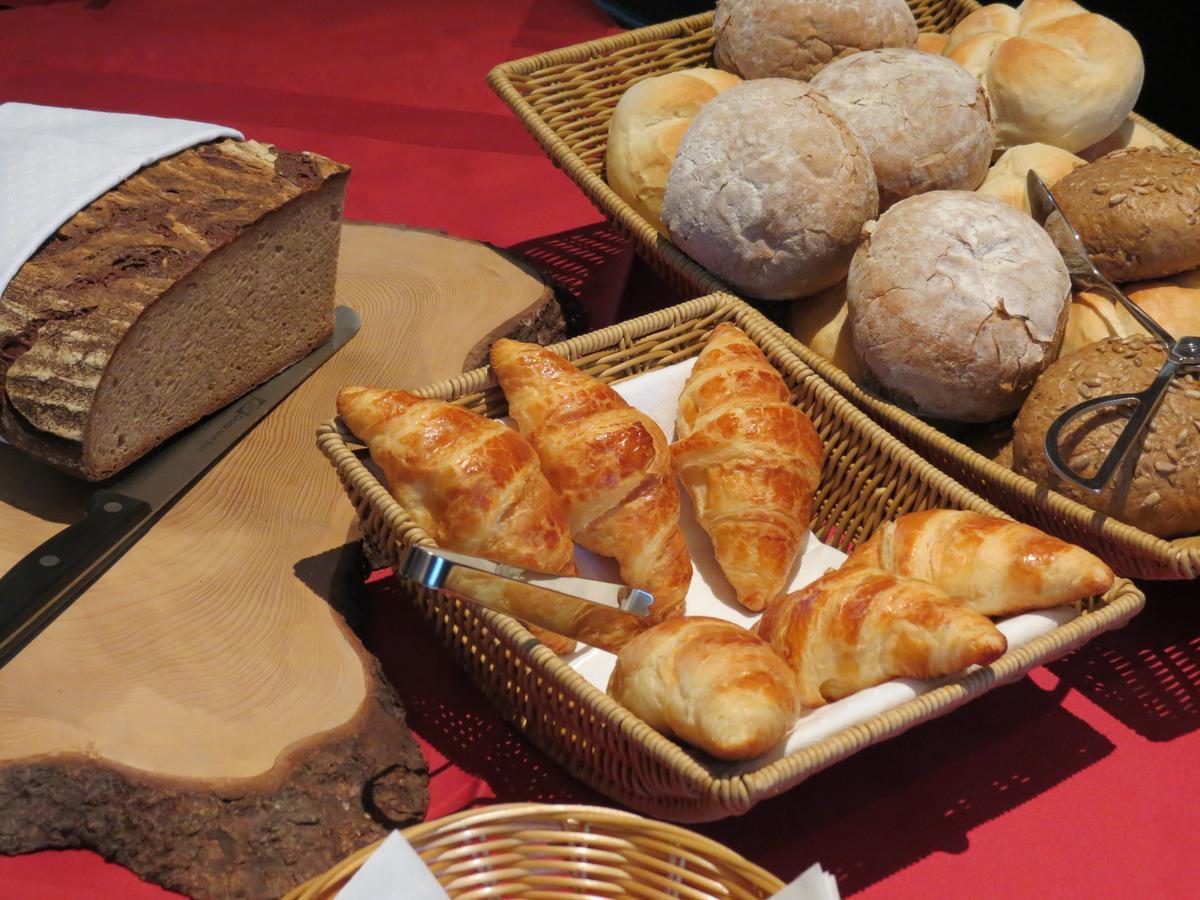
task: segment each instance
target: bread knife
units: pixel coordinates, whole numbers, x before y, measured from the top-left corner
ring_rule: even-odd
[[[604,581],[539,572],[449,550],[411,545],[404,552],[396,568],[396,575],[431,589],[440,590],[596,647],[616,652],[633,637],[654,623],[647,615],[654,598],[646,591]]]
[[[263,384],[161,446],[124,475],[90,496],[83,519],[54,535],[18,562],[0,580],[0,667],[7,663],[129,549],[179,496],[287,396],[355,335],[361,324],[356,313],[344,305],[336,307],[333,337]]]

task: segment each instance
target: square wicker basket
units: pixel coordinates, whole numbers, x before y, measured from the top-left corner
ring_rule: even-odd
[[[764,798],[778,794],[842,758],[944,712],[1065,653],[1103,631],[1118,627],[1142,608],[1145,598],[1128,582],[1120,579],[1106,595],[1085,603],[1082,616],[1010,652],[991,665],[956,678],[911,701],[744,775],[718,775],[596,689],[514,620],[444,594],[422,589],[413,596],[428,621],[478,686],[512,724],[569,772],[624,805],[656,817],[678,821],[704,821],[742,813]],[[909,511],[948,506],[998,515],[996,509],[943,474],[868,419],[790,351],[784,333],[747,304],[729,295],[715,294],[552,346],[593,376],[609,383],[698,355],[711,329],[724,320],[738,324],[762,349],[792,389],[794,401],[812,418],[825,448],[824,468],[814,506],[812,529],[823,540],[845,551],[872,534],[880,524]],[[335,421],[320,428],[317,442],[336,470],[359,516],[363,531],[394,565],[405,544],[433,545],[344,440]],[[494,418],[506,414],[505,399],[486,367],[424,388],[416,393],[453,402]]]
[[[677,248],[609,188],[603,177],[609,116],[625,89],[636,81],[670,71],[712,65],[712,12],[501,64],[488,75],[489,84],[510,107],[551,158],[632,243],[639,254],[685,298],[731,289]],[[1127,577],[1186,579],[1200,577],[1200,536],[1168,541],[1104,516],[1016,474],[888,402],[861,390],[844,372],[797,341],[786,337],[796,355],[877,421],[948,474],[1018,518],[1094,551]],[[980,5],[973,0],[908,0],[921,31],[945,31]],[[1178,149],[1194,149],[1136,114],[1132,117]]]

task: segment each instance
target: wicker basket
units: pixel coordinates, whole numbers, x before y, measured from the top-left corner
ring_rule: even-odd
[[[600,807],[566,805],[506,804],[461,813],[406,829],[403,834],[452,897],[464,900],[517,897],[635,896],[648,899],[728,897],[743,900],[769,897],[784,887],[779,879],[720,844],[674,825],[648,820],[634,814]],[[286,896],[285,900],[326,900],[335,896],[382,841],[360,850]]]
[[[488,75],[489,84],[514,111],[557,166],[562,168],[656,271],[686,298],[730,289],[677,248],[611,190],[603,179],[608,119],[622,93],[632,82],[669,71],[712,64],[712,12],[502,64]],[[1187,579],[1200,576],[1200,536],[1170,542],[1103,516],[1006,469],[887,402],[862,391],[843,372],[799,342],[788,340],[801,358],[871,416],[944,471],[1016,517],[1091,549],[1128,577]],[[944,31],[979,6],[974,0],[908,0],[921,31]],[[1178,149],[1193,148],[1136,114],[1132,117]]]
[[[569,772],[610,797],[640,811],[675,821],[704,821],[744,812],[763,798],[778,794],[845,756],[943,713],[1127,620],[1141,608],[1145,598],[1129,583],[1121,580],[1104,596],[1088,603],[1084,615],[1008,653],[992,665],[957,678],[909,702],[746,774],[725,775],[702,764],[596,689],[512,619],[426,589],[413,593],[421,611],[473,680],[509,721]],[[783,333],[747,304],[729,295],[712,295],[553,346],[555,350],[603,381],[613,381],[697,355],[711,329],[724,320],[736,322],[763,350],[789,383],[797,402],[813,420],[827,452],[815,503],[812,528],[821,539],[845,551],[870,535],[882,523],[907,512],[934,507],[954,507],[995,514],[999,511],[944,475],[869,420],[787,349]],[[319,429],[318,445],[333,464],[358,513],[363,531],[394,564],[405,543],[432,544],[344,441],[334,421]],[[506,413],[505,398],[485,368],[419,390],[421,395],[453,401],[492,417]]]

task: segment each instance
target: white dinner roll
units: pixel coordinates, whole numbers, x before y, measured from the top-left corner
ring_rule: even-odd
[[[864,146],[872,162],[880,196],[881,211],[906,197],[936,189],[976,189],[988,171],[994,144],[994,130],[987,101],[980,82],[954,61],[916,50],[889,48],[861,52],[831,63],[810,81],[812,87],[828,96],[837,114],[849,125]]]
[[[1156,147],[1165,148],[1169,146],[1163,139],[1149,129],[1131,119],[1128,119],[1111,134],[1079,152],[1079,156],[1089,163],[1096,160],[1112,151],[1129,147]]]
[[[997,3],[982,7],[958,22],[943,53],[977,75],[983,82],[991,100],[997,128],[997,146],[1001,149],[1032,143],[1048,143],[1075,153],[1108,136],[1126,120],[1139,94],[1145,71],[1139,44],[1129,32],[1106,17],[1090,13],[1072,0],[1025,0],[1017,9]]]
[[[623,93],[609,121],[606,155],[606,176],[609,184],[617,194],[660,231],[665,232],[660,220],[662,201],[668,175],[679,145],[691,120],[703,105],[725,90],[741,82],[736,75],[717,69],[689,69],[648,78],[634,84]]]
[[[886,47],[916,48],[917,28],[913,14],[904,0],[718,0],[713,25],[715,37],[714,60],[719,67],[747,78],[785,77],[808,80],[833,60],[862,50]]]
[[[1147,333],[1124,306],[1105,297],[1085,292],[1075,293],[1070,306],[1069,316],[1060,355],[1065,355],[1091,343],[1112,337],[1122,337]],[[1200,334],[1200,290],[1181,286],[1163,281],[1130,284],[1124,288],[1126,295],[1169,333],[1177,337]]]
[[[916,49],[924,52],[938,55],[942,54],[949,39],[949,34],[931,32],[921,32],[917,38]]]
[[[866,238],[854,256],[847,284],[848,317],[856,352],[885,393],[910,410],[929,417],[968,422],[992,421],[1017,410],[1039,374],[1056,358],[1062,340],[1070,294],[1070,280],[1064,262],[1048,235],[1029,217],[998,200],[972,192],[938,190],[901,201],[868,226]]]
[[[862,381],[862,373],[854,350],[852,338],[847,322],[846,283],[843,279],[835,285],[810,297],[805,297],[792,303],[788,318],[788,330],[798,340],[842,370],[854,381]]]
[[[844,277],[864,224],[877,213],[878,193],[869,158],[852,131],[835,115],[827,99],[805,83],[789,79],[762,79],[740,83],[705,105],[694,118],[680,146],[667,183],[661,216],[673,241],[689,255],[740,292],[763,299],[791,299],[819,291]]]
[[[1046,185],[1050,186],[1075,169],[1086,164],[1085,160],[1057,147],[1040,143],[1017,146],[1005,151],[989,171],[982,185],[977,189],[979,193],[994,197],[1028,214],[1030,210],[1027,183],[1028,171],[1034,170]]]

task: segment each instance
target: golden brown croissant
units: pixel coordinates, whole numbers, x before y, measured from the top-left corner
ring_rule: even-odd
[[[1000,616],[1036,609],[1050,608],[1102,593],[1112,585],[1115,576],[1106,564],[1088,551],[1018,522],[967,511],[929,510],[905,515],[881,527],[871,539],[856,549],[844,565],[867,565],[930,582],[956,600],[985,615]]]
[[[677,737],[722,759],[735,760],[759,756],[776,746],[793,726],[800,712],[794,677],[786,662],[760,638],[732,623],[705,617],[685,617],[658,624],[634,638],[620,652],[608,686],[608,693],[645,722],[668,737]]]
[[[676,441],[671,447],[672,463],[693,500],[698,521],[712,539],[716,560],[737,593],[738,601],[749,610],[759,611],[786,587],[787,578],[805,540],[810,521],[813,496],[820,478],[822,455],[820,439],[807,415],[792,404],[786,383],[759,349],[737,326],[723,322],[713,330],[680,396],[676,425]]]
[[[443,402],[419,398],[410,393],[348,386],[337,395],[337,412],[353,433],[367,445],[373,459],[385,474],[390,490],[416,523],[442,547],[548,573],[576,575],[572,545],[563,502],[541,473],[536,456],[526,440],[504,424]],[[479,578],[471,583],[472,590],[520,591],[523,586],[493,578]],[[556,652],[571,652],[575,641],[534,628],[534,633]],[[513,597],[514,602],[530,602],[523,597]]]
[[[657,621],[681,614],[693,569],[679,525],[679,496],[670,464],[666,439],[652,419],[629,406],[612,388],[584,373],[554,353],[536,345],[501,338],[491,346],[492,367],[507,398],[509,410],[534,447],[549,483],[564,496],[572,536],[580,545],[596,553],[617,559],[624,583],[650,592],[654,598],[650,615]]]
[[[770,605],[757,626],[758,634],[786,659],[797,674],[801,701],[807,706],[818,706],[896,677],[932,678],[957,672],[969,666],[987,664],[1005,653],[1008,641],[988,618],[954,601],[932,585],[866,566],[834,570],[801,590],[783,596]]]

